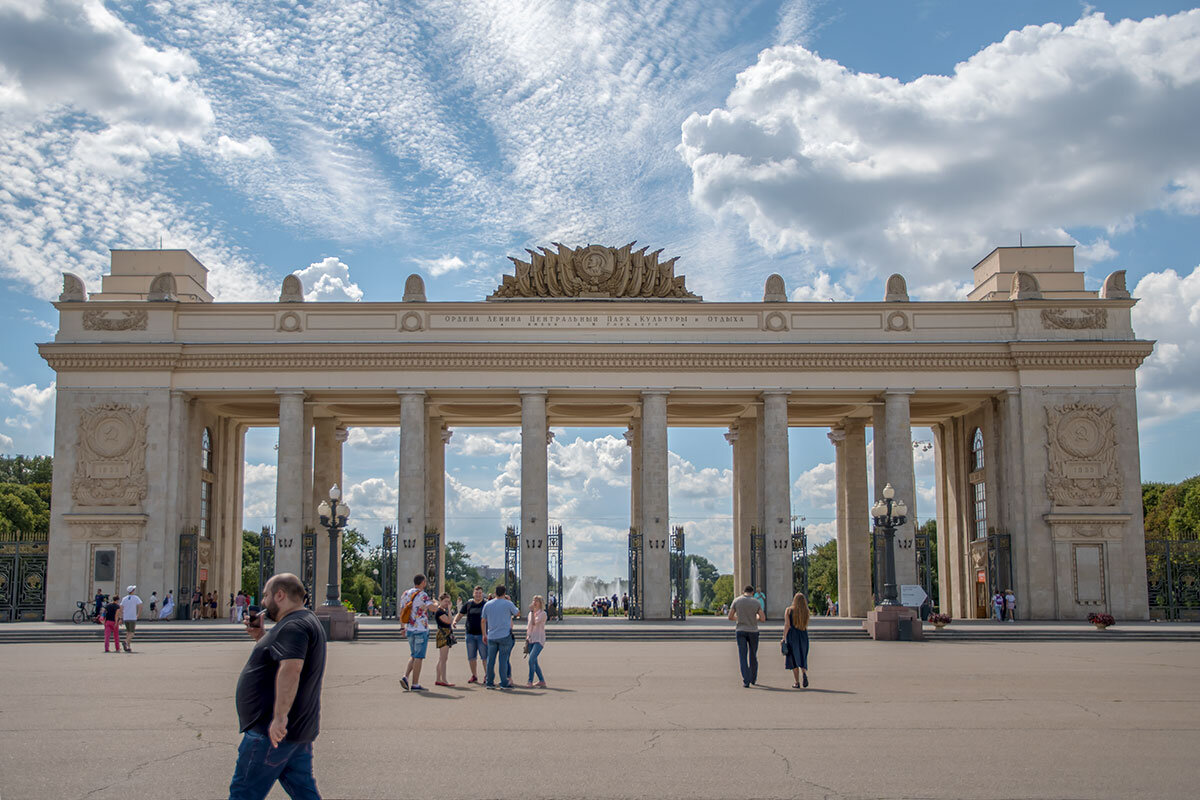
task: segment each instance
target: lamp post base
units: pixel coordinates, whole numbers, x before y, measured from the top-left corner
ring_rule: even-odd
[[[867,620],[862,624],[875,641],[899,641],[902,626],[906,631],[911,630],[911,641],[925,641],[921,620],[917,611],[909,607],[897,605],[880,605],[868,613]]]
[[[342,606],[317,606],[314,612],[326,630],[328,641],[352,641],[357,639],[358,629],[358,624],[354,613]]]

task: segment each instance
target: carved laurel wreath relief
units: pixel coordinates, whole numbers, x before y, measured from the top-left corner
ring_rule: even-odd
[[[1092,308],[1084,309],[1077,315],[1073,315],[1065,308],[1052,308],[1041,310],[1041,318],[1044,328],[1051,329],[1103,329],[1107,327],[1107,309],[1099,308]]]
[[[146,498],[148,486],[145,461],[147,427],[147,410],[120,403],[103,403],[81,411],[76,469],[72,482],[72,494],[76,503],[87,506],[134,506]]]
[[[85,330],[100,331],[146,330],[148,321],[148,313],[143,310],[128,310],[121,312],[116,316],[110,316],[107,311],[99,309],[90,309],[83,312],[82,325]]]
[[[1113,409],[1086,403],[1070,403],[1047,408],[1047,443],[1049,463],[1046,479],[1047,492],[1055,504],[1061,506],[1114,506],[1120,500],[1122,483],[1118,463]]]

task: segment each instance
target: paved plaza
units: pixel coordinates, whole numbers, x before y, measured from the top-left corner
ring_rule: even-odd
[[[761,687],[744,689],[738,679],[733,642],[552,641],[542,659],[551,688],[503,693],[467,685],[464,648],[456,647],[450,673],[458,688],[404,694],[396,683],[408,651],[402,642],[331,643],[320,737],[316,744],[316,776],[326,800],[369,798],[1194,798],[1200,735],[1200,646],[1191,642],[1010,642],[874,643],[867,641],[813,641],[811,689],[792,690],[774,639],[763,638]],[[98,644],[7,644],[0,647],[0,798],[225,798],[238,738],[232,692],[250,642],[147,643],[131,655],[105,655]],[[518,649],[514,677],[525,678]]]

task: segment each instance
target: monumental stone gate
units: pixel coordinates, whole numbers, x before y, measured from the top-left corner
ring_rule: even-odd
[[[1077,619],[1097,610],[1136,620],[1148,616],[1134,374],[1153,346],[1133,333],[1123,271],[1111,274],[1099,292],[1087,291],[1069,247],[997,248],[974,268],[974,288],[965,302],[910,302],[903,277],[892,275],[879,302],[789,302],[782,277],[769,276],[762,302],[705,302],[688,290],[674,263],[633,245],[533,250],[485,301],[428,302],[420,276],[409,276],[401,302],[305,303],[298,278],[286,277],[278,302],[212,302],[205,267],[185,250],[116,251],[100,292],[89,294],[79,278],[65,274],[57,336],[38,348],[57,375],[53,495],[47,583],[47,618],[68,619],[78,600],[131,583],[179,592],[183,560],[195,571],[182,579],[224,600],[240,584],[244,440],[250,426],[279,427],[275,570],[302,573],[302,538],[329,486],[342,483],[342,445],[350,426],[398,426],[400,463],[395,566],[388,574],[403,587],[426,563],[426,531],[444,549],[444,449],[453,427],[521,427],[520,596],[524,602],[547,591],[547,449],[551,426],[625,426],[633,463],[630,524],[644,542],[638,578],[647,620],[671,617],[667,437],[669,426],[727,426],[734,472],[732,537],[736,586],[749,582],[751,529],[761,540],[768,615],[777,620],[792,596],[792,521],[788,464],[788,426],[826,427],[836,450],[840,613],[863,617],[872,606],[868,469],[916,511],[912,426],[933,427],[936,468],[936,515],[941,609],[961,618],[984,615],[991,590],[1013,587],[1025,619]],[[911,522],[897,534],[897,583],[917,582],[917,554]],[[327,537],[317,536],[317,594],[326,583]],[[866,428],[874,429],[874,462],[868,460]]]

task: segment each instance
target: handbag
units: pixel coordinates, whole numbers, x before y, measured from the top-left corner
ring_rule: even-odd
[[[784,640],[781,643],[781,655],[788,656],[790,652],[788,641]]]

